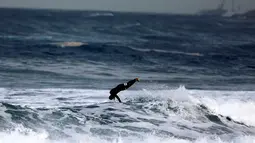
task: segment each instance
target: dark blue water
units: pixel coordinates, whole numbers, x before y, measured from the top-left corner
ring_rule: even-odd
[[[91,12],[82,11],[38,10],[8,9],[1,9],[0,36],[0,44],[1,70],[0,74],[1,86],[23,87],[29,86],[36,87],[40,86],[47,87],[73,87],[84,88],[88,87],[99,88],[109,88],[111,82],[115,83],[135,77],[140,77],[146,84],[155,83],[161,83],[170,86],[175,86],[184,85],[188,88],[211,89],[240,89],[253,90],[254,84],[255,52],[254,47],[255,25],[253,20],[224,18],[210,18],[190,16],[186,16],[121,13]],[[79,42],[88,43],[88,45],[76,46],[60,46],[59,44],[65,42]]]
[[[47,10],[5,9],[0,9],[0,98],[1,102],[0,113],[0,141],[5,142],[61,142],[143,142],[183,142],[187,143],[208,142],[254,142],[254,123],[255,102],[254,98],[255,76],[255,21],[251,19],[239,19],[227,17],[207,17],[175,15],[126,13],[108,12]],[[142,80],[130,89],[120,94],[125,103],[121,104],[108,101],[109,89],[138,76]]]

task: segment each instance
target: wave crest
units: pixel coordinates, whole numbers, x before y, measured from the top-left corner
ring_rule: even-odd
[[[115,15],[112,13],[106,12],[104,13],[92,13],[91,12],[90,17],[111,17]]]

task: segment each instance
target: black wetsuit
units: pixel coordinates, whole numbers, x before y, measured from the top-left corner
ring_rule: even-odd
[[[121,91],[125,90],[132,86],[137,80],[138,79],[132,79],[134,80],[130,80],[129,82],[123,84],[119,84],[119,85],[112,89],[111,89],[110,93],[111,95],[109,97],[110,100],[116,99],[114,98],[116,97],[120,103],[121,101],[117,94]]]

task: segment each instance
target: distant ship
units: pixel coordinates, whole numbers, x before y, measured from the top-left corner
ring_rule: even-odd
[[[242,14],[236,14],[232,15],[232,18],[246,19],[255,19],[255,10],[251,10]]]
[[[225,0],[221,0],[223,1],[219,4],[218,8],[215,9],[203,10],[197,13],[197,15],[202,16],[209,16],[218,17],[222,16],[228,12],[225,8],[224,10]]]
[[[255,10],[251,10],[247,12],[242,15],[246,17],[244,18],[250,18],[248,19],[252,18],[250,19],[255,19]]]
[[[255,19],[255,9],[251,10],[248,11],[243,13],[237,12],[235,8],[234,7],[234,3],[232,3],[232,12],[235,13],[231,16],[234,18],[249,19]],[[238,10],[240,11],[241,7],[240,9],[240,5],[239,4]],[[231,1],[234,2],[234,0]]]
[[[241,11],[241,7],[240,3],[237,7],[235,4],[235,0],[232,0],[232,10],[228,12],[227,16],[232,17],[241,17],[239,16],[243,13]]]

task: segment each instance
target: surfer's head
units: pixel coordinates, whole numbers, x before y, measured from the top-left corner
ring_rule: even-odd
[[[110,100],[113,100],[115,97],[116,96],[111,94],[109,97]]]

